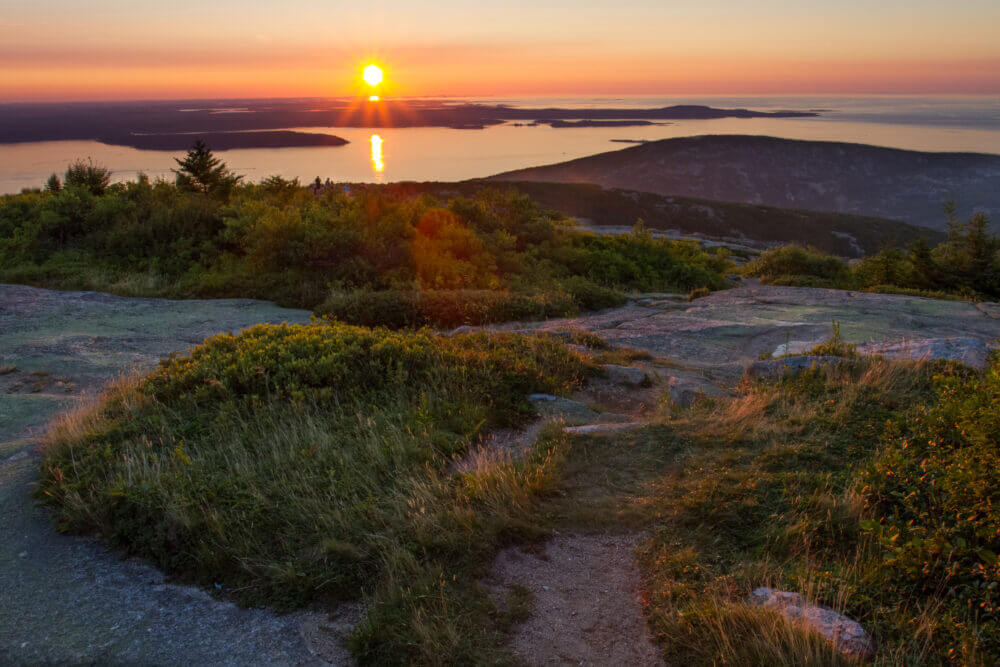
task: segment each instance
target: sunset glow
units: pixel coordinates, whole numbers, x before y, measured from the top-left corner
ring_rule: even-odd
[[[382,95],[402,96],[542,94],[627,94],[1000,93],[1000,41],[996,37],[1000,6],[995,0],[958,0],[947,5],[921,0],[880,3],[773,0],[763,3],[681,0],[671,3],[637,0],[618,3],[579,2],[571,7],[546,0],[512,10],[504,3],[470,5],[449,0],[429,6],[388,0],[375,6],[345,6],[304,0],[290,13],[273,3],[199,2],[188,0],[153,6],[104,0],[82,3],[56,0],[47,4],[20,2],[6,7],[0,20],[0,100],[139,99]],[[336,26],[337,39],[330,38],[330,26]]]

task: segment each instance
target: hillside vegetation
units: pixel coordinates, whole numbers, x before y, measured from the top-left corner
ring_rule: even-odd
[[[889,244],[901,246],[923,236],[931,245],[943,241],[945,236],[942,232],[885,218],[803,209],[798,206],[789,208],[657,194],[629,189],[604,188],[594,184],[511,181],[510,185],[545,207],[585,222],[597,230],[604,226],[631,227],[640,218],[650,230],[667,230],[724,241],[734,245],[749,245],[763,248],[777,244],[798,243],[810,245],[832,254],[851,258],[872,254]],[[437,197],[468,196],[483,187],[483,180],[457,183],[400,183],[383,186],[389,191],[413,194],[428,193]]]
[[[324,188],[320,193],[274,176],[259,184],[242,184],[209,152],[193,153],[180,164],[203,172],[197,179],[180,170],[177,185],[145,179],[111,186],[106,169],[86,163],[75,165],[63,184],[54,174],[45,190],[0,197],[0,281],[26,283],[44,287],[103,290],[130,296],[207,297],[256,297],[307,308],[344,319],[369,323],[453,325],[560,315],[622,303],[626,291],[687,291],[697,288],[721,289],[728,264],[724,253],[708,255],[695,244],[665,241],[641,233],[613,238],[575,231],[562,215],[544,210],[523,194],[486,188],[443,202],[427,196],[409,197],[362,186]],[[356,306],[359,299],[373,308],[361,313]]]
[[[650,617],[670,662],[689,664],[849,664],[814,637],[798,635],[768,612],[745,606],[747,591],[762,585],[803,593],[858,620],[876,639],[875,664],[994,664],[1000,652],[997,588],[998,572],[996,430],[999,368],[995,361],[985,373],[940,363],[923,365],[862,358],[777,381],[747,381],[734,401],[704,402],[678,415],[662,429],[651,429],[615,449],[628,449],[635,481],[623,494],[640,497],[635,523],[654,531],[642,552],[650,589]],[[616,459],[593,448],[585,471],[596,480],[602,476],[599,465]]]
[[[811,248],[791,245],[765,252],[743,267],[744,274],[757,277],[770,284],[892,292],[942,298],[1000,299],[1000,237],[989,233],[989,220],[984,214],[976,214],[964,224],[955,217],[953,205],[947,208],[948,220],[948,235],[945,241],[932,248],[922,239],[912,242],[905,250],[891,247],[851,264],[842,259]]]
[[[661,140],[557,164],[512,171],[494,176],[492,180],[584,183],[677,196],[889,218],[940,230],[945,228],[937,212],[945,201],[956,200],[962,203],[961,218],[981,210],[995,219],[1000,212],[1000,192],[995,185],[1000,179],[1000,155],[920,152],[848,143],[791,140],[764,136],[708,135]]]

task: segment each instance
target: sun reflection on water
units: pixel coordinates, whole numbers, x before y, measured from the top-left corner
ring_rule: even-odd
[[[377,134],[373,134],[370,138],[371,148],[371,160],[373,168],[376,173],[380,173],[384,170],[383,153],[382,147],[383,141],[381,137]]]

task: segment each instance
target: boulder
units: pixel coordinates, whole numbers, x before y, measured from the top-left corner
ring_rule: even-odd
[[[907,341],[863,344],[857,347],[859,354],[880,355],[890,359],[904,359],[918,361],[941,359],[959,362],[978,368],[984,367],[991,350],[989,346],[980,340],[964,337],[951,337],[911,340]]]
[[[596,421],[599,417],[598,413],[582,402],[547,394],[532,394],[528,398],[540,416],[549,419],[560,419],[570,425],[590,424]]]
[[[613,364],[609,364],[602,366],[606,376],[612,383],[629,386],[640,386],[647,382],[647,375],[642,369],[632,366],[625,366]]]
[[[621,423],[601,423],[567,427],[564,431],[571,434],[603,436],[632,431],[641,428],[645,425],[642,421],[632,421]]]
[[[801,355],[753,362],[746,370],[746,375],[753,378],[774,379],[807,370],[844,362],[844,357],[828,356]]]
[[[842,652],[858,659],[869,659],[874,653],[874,641],[860,624],[828,608],[809,603],[801,594],[762,587],[754,590],[750,599],[750,604],[775,610],[792,623],[810,631],[816,632],[831,642]]]

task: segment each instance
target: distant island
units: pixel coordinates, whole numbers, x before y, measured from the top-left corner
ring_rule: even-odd
[[[195,139],[200,139],[217,151],[223,151],[235,149],[340,146],[347,144],[347,140],[335,135],[290,131],[230,132],[175,133],[157,134],[134,134],[97,138],[99,142],[110,145],[128,146],[133,148],[145,150],[178,151],[190,148]]]
[[[593,127],[620,127],[643,126],[665,125],[670,123],[662,123],[646,120],[578,120],[574,121],[560,120],[538,120],[531,125],[548,125],[553,128],[570,128]]]
[[[740,118],[796,118],[818,116],[814,111],[783,111],[767,112],[692,105],[679,105],[655,108],[533,108],[428,100],[279,99],[275,100],[243,100],[138,102],[0,104],[0,143],[13,143],[62,140],[109,140],[117,145],[134,145],[134,136],[227,133],[312,127],[388,128],[393,127],[439,127],[461,129],[480,129],[513,121],[553,124],[557,127],[618,126],[643,125],[666,120]],[[314,145],[282,142],[281,146]],[[213,141],[212,148],[224,149]],[[294,140],[290,133],[283,138]]]

